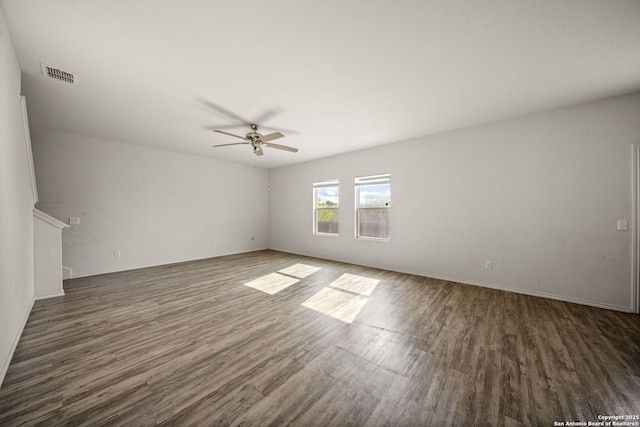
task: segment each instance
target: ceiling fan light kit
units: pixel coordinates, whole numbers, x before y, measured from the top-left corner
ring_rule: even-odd
[[[213,131],[215,132],[241,139],[245,142],[232,143],[215,145],[212,146],[215,148],[234,145],[251,145],[256,156],[262,156],[264,153],[262,147],[274,148],[285,151],[294,152],[294,153],[298,151],[298,149],[293,147],[271,143],[271,141],[285,137],[281,132],[275,132],[265,135],[258,133],[259,125],[255,124],[250,124],[251,131],[244,136],[245,137],[217,129]]]

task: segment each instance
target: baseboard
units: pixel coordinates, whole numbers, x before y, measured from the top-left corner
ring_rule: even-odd
[[[633,306],[622,306],[581,299],[559,295],[549,293],[516,288],[512,288],[484,282],[466,280],[453,277],[429,274],[424,272],[414,271],[392,267],[385,265],[377,265],[350,260],[323,257],[302,253],[297,253],[289,251],[271,248],[271,250],[288,253],[294,253],[299,255],[358,265],[362,265],[368,267],[381,269],[430,278],[468,285],[481,287],[549,299],[599,308],[628,313],[635,313]]]
[[[196,258],[192,258],[157,264],[143,264],[136,266],[131,266],[120,268],[97,270],[90,272],[72,272],[73,276],[69,279],[76,279],[96,276],[99,275],[117,273],[136,270],[153,267],[158,267],[204,260],[217,258],[232,255],[262,251],[263,250],[269,250],[265,247],[263,248],[253,249],[244,251],[234,252],[226,252],[214,255]]]
[[[35,300],[41,300],[55,297],[64,296],[66,292],[62,291],[61,292],[51,293],[53,294],[48,294],[36,297]]]
[[[17,333],[14,338],[13,342],[8,355],[2,364],[2,368],[0,371],[0,387],[1,387],[14,353],[16,349],[31,312],[36,298],[32,298],[31,302],[24,318]]]
[[[503,291],[532,296],[549,299],[588,306],[605,309],[629,313],[634,312],[632,307],[628,307],[609,304],[599,302],[576,298],[544,292],[508,287],[485,282],[473,281],[466,280],[453,277],[443,276],[407,271],[401,271],[392,269],[390,270],[415,275],[453,282],[467,285],[476,286]]]
[[[488,283],[468,281],[442,276],[439,277],[430,275],[426,277],[429,277],[440,280],[445,280],[449,281],[473,286],[477,286],[487,288],[503,291],[555,300],[565,302],[572,303],[621,312],[633,313],[633,307],[628,307],[615,305],[586,300],[548,293],[501,286]]]

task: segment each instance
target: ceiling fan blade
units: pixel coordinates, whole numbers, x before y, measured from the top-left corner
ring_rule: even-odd
[[[223,107],[212,102],[207,100],[201,99],[200,101],[207,107],[212,110],[226,118],[236,121],[240,124],[244,126],[250,124],[246,119],[231,111]]]
[[[268,142],[273,140],[283,138],[284,136],[282,133],[278,132],[274,132],[260,137],[260,140],[264,142]]]
[[[293,152],[298,152],[298,149],[296,148],[278,144],[268,143],[265,142],[264,145],[268,147]]]
[[[268,110],[264,112],[253,121],[252,123],[261,123],[265,122],[281,113],[283,109],[277,108],[273,108],[275,109]]]
[[[221,130],[215,130],[213,131],[219,133],[234,137],[239,138],[246,141],[246,139],[245,137],[234,134]]]
[[[256,145],[254,151],[254,152],[256,155],[257,156],[262,156],[264,153],[261,146],[260,145]]]
[[[241,145],[245,145],[250,143],[248,142],[242,142],[240,143],[232,143],[224,144],[214,145],[211,147],[221,147],[226,146]]]
[[[290,135],[297,135],[301,132],[291,129],[284,128],[277,126],[260,125],[260,129],[263,131],[279,131],[285,134]]]
[[[246,126],[236,124],[220,125],[215,124],[217,125],[207,125],[203,126],[205,129],[213,131],[215,129],[221,130],[236,129],[240,129],[245,127]]]

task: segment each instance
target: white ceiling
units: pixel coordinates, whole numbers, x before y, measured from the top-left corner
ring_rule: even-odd
[[[640,0],[565,0],[226,0],[0,0],[20,66],[31,125],[35,126],[271,168],[525,114],[640,90]],[[287,137],[276,142],[300,148],[297,154],[270,149],[258,160],[245,145],[211,149],[211,145],[240,141],[209,130],[261,118],[265,133],[280,129]],[[77,87],[42,77],[40,63],[80,75]],[[225,130],[243,135],[249,130],[240,126]]]

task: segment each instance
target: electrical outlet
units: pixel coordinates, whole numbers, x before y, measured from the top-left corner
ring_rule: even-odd
[[[80,223],[80,218],[78,217],[70,217],[68,221],[69,221],[69,225],[79,225]]]
[[[251,239],[252,241],[255,240],[255,236],[251,236]]]
[[[618,220],[617,223],[617,230],[620,231],[627,231],[628,229],[628,221],[626,220]]]
[[[117,250],[113,252],[113,257],[116,258],[120,258],[121,256],[121,252]]]
[[[486,260],[485,263],[485,269],[491,270],[493,267],[493,262],[490,260]]]

